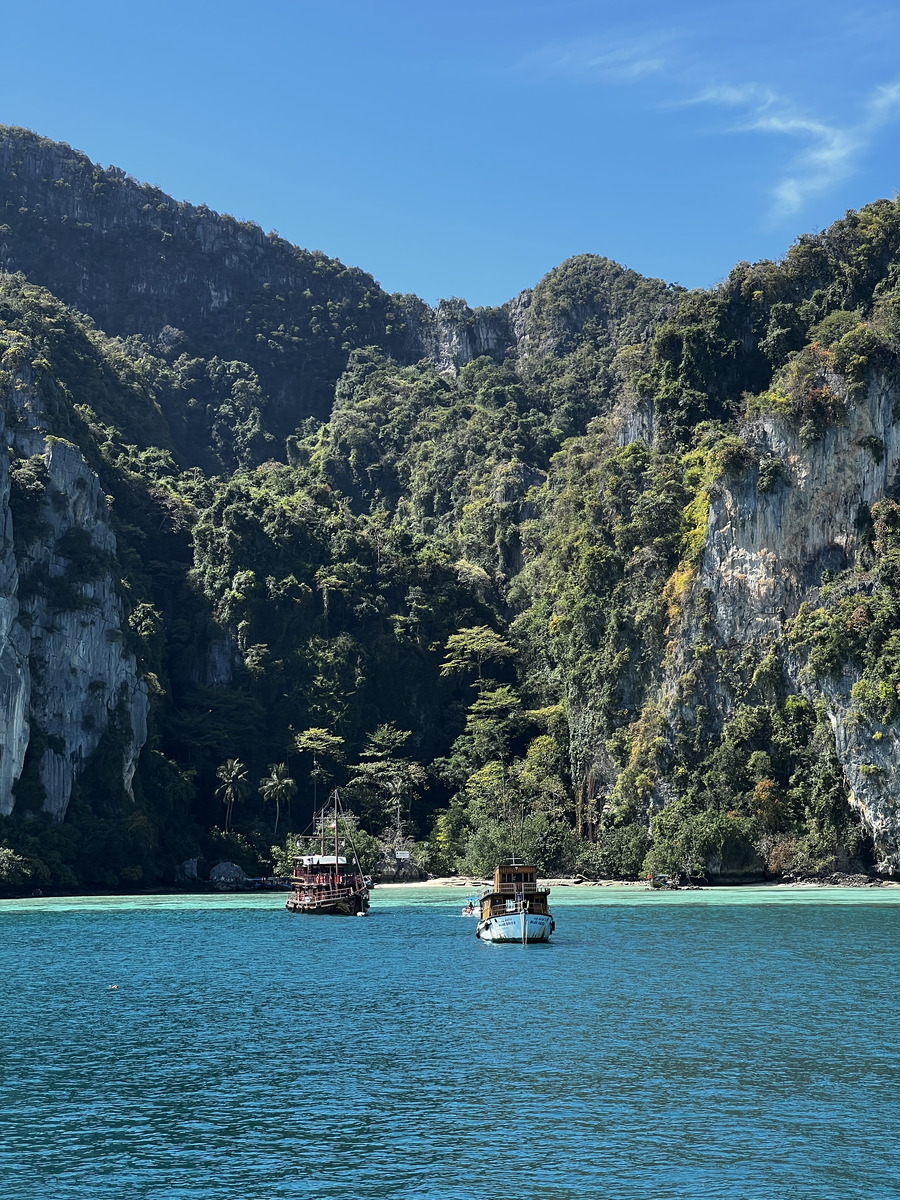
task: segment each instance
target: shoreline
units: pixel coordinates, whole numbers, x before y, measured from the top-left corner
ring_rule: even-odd
[[[847,876],[845,881],[829,881],[812,879],[784,881],[774,880],[750,881],[743,883],[708,883],[670,890],[704,890],[741,889],[749,887],[780,889],[880,888],[900,888],[900,880],[868,877],[864,883],[861,876]],[[415,881],[410,880],[379,883],[373,885],[376,891],[388,888],[435,887],[474,889],[492,886],[491,878],[480,879],[475,877],[442,876]],[[552,877],[538,880],[538,884],[551,888],[566,887],[589,888],[618,887],[647,889],[646,880],[627,880],[613,879],[591,880],[575,877]]]
[[[48,899],[185,895],[216,895],[280,893],[283,889],[224,889],[213,886],[185,887],[161,885],[142,889],[42,890],[37,895],[24,889],[0,889],[0,900]],[[671,889],[676,890],[736,891],[751,887],[776,890],[893,889],[900,888],[900,879],[857,876],[819,880],[814,879],[785,881],[771,880],[703,884]],[[419,880],[390,881],[374,884],[373,891],[432,887],[476,891],[492,886],[492,879],[467,876],[441,876]],[[629,880],[613,879],[591,880],[575,877],[553,877],[537,880],[545,888],[622,888],[648,890],[646,880]]]

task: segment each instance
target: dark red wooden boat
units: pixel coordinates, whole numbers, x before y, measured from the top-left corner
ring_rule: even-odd
[[[363,874],[352,838],[352,830],[341,807],[339,792],[335,790],[328,805],[315,815],[313,832],[310,836],[307,851],[294,857],[291,881],[292,893],[286,903],[287,911],[309,915],[365,916],[369,907],[369,881]]]

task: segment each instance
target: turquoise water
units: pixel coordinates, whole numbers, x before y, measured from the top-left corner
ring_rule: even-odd
[[[446,1200],[713,1197],[717,1200],[846,1200],[900,1196],[895,1129],[900,1113],[900,1018],[894,994],[900,956],[900,890],[726,890],[662,894],[635,889],[555,889],[551,896],[558,932],[548,947],[489,946],[475,941],[473,920],[460,917],[465,889],[377,888],[366,920],[292,917],[283,910],[284,895],[0,901],[0,1198],[13,1200],[271,1200],[275,1197]]]

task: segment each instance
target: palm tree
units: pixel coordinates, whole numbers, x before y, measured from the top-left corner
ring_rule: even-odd
[[[270,774],[262,779],[258,790],[265,802],[274,801],[276,806],[276,816],[274,832],[276,837],[280,814],[280,806],[283,801],[289,801],[296,791],[296,783],[288,776],[288,766],[284,763],[279,764],[270,764],[269,769]]]
[[[242,798],[248,785],[247,768],[239,759],[229,759],[217,769],[216,774],[221,784],[216,790],[216,794],[221,796],[226,806],[225,825],[225,832],[229,832],[229,826],[234,803]]]

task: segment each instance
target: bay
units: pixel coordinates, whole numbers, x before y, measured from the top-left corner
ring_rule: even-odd
[[[900,1021],[894,996],[900,929],[900,890],[742,888],[663,894],[632,888],[556,888],[550,896],[558,930],[549,946],[490,946],[474,939],[474,921],[460,916],[465,890],[427,887],[376,888],[368,919],[316,920],[286,914],[283,894],[45,899],[0,902],[0,1195],[5,1200],[234,1200],[265,1200],[286,1195],[339,1200],[631,1197],[846,1200],[900,1195],[895,1160]]]

